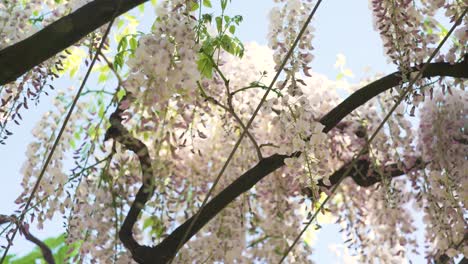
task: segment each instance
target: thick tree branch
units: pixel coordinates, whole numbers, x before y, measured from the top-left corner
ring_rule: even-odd
[[[120,104],[112,115],[111,113],[110,119],[111,127],[106,131],[105,140],[111,139],[111,138],[119,142],[128,150],[132,151],[137,155],[142,173],[142,184],[132,204],[119,232],[119,238],[127,249],[131,252],[134,259],[140,263],[152,263],[143,260],[141,256],[140,250],[143,246],[138,243],[133,236],[133,228],[143,207],[153,194],[154,192],[152,163],[149,154],[148,149],[144,143],[137,139],[131,136],[127,129],[121,124],[122,118],[121,116],[122,110],[119,109]]]
[[[71,14],[64,17],[51,24],[28,38],[19,42],[0,51],[0,65],[2,65],[0,72],[0,85],[12,82],[25,73],[78,41],[101,26],[110,21],[114,13],[116,0],[96,0],[85,5]],[[335,111],[330,113],[332,119],[342,118],[349,113],[341,110],[347,108],[354,109],[389,87],[393,87],[397,85],[401,82],[401,75],[397,72],[380,79],[380,83],[372,83],[372,93],[366,94],[357,94],[353,104],[348,104],[346,108],[340,108],[341,111]],[[452,65],[445,63],[431,63],[422,77],[446,76],[462,78],[468,78],[466,58],[464,62]],[[122,0],[121,6],[117,13],[119,15],[149,0]],[[332,127],[332,123],[326,123],[325,127]]]
[[[351,95],[345,100],[323,117],[320,122],[326,127],[322,131],[326,133],[334,127],[345,117],[360,106],[364,104],[376,96],[398,85],[402,82],[402,72],[394,72],[369,84],[358,90]],[[464,60],[458,63],[451,65],[452,64],[442,62],[429,64],[422,76],[424,78],[443,76],[459,78],[468,78],[468,56],[465,55]],[[416,67],[412,69],[416,71]]]
[[[34,67],[75,43],[110,20],[115,12],[115,0],[96,0],[79,9],[73,13],[58,20],[32,36],[0,51],[0,64],[2,68],[0,72],[0,86],[13,81]],[[132,229],[143,206],[152,194],[151,180],[152,176],[151,163],[146,146],[140,141],[130,136],[114,115],[114,122],[108,132],[110,137],[114,138],[138,156],[142,168],[143,178],[143,185],[139,190],[119,233],[120,238],[124,244],[132,253],[135,260],[141,263],[165,263],[175,255],[175,251],[184,233],[193,219],[189,219],[168,236],[164,241],[155,247],[141,246],[133,237]],[[284,159],[289,156],[278,154],[262,159],[259,163],[240,177],[215,197],[204,207],[185,242],[194,235],[226,206],[242,193],[248,190],[266,176],[284,165]],[[396,72],[380,79],[358,90],[320,120],[325,125],[324,132],[328,132],[346,116],[354,110],[382,92],[396,86],[402,82],[401,73]],[[431,63],[424,72],[423,77],[447,76],[461,78],[468,78],[468,59],[452,65],[445,63]],[[366,175],[369,165],[364,160],[358,162],[358,166],[352,168],[350,174],[357,184],[364,186],[369,186],[380,181],[380,176],[362,178],[358,175]],[[119,15],[148,0],[122,0]],[[347,168],[342,168],[330,176],[331,183],[335,185]],[[394,177],[405,174],[394,166],[387,169],[392,171],[391,176]],[[301,155],[298,152],[292,155]],[[319,184],[326,187],[323,183]]]
[[[213,218],[225,207],[241,194],[247,191],[267,175],[284,165],[284,159],[289,156],[276,154],[274,155],[263,159],[255,166],[242,175],[205,205],[201,212],[196,222],[191,229],[184,242],[185,243],[192,237],[207,223]],[[192,216],[175,230],[162,242],[152,250],[153,254],[159,258],[161,258],[159,263],[165,263],[173,257],[180,242],[195,216]]]
[[[71,14],[61,18],[33,35],[19,42],[0,51],[0,86],[15,80],[25,73],[78,41],[101,26],[110,21],[114,15],[117,1],[115,0],[96,0],[85,5]],[[148,0],[122,0],[117,15],[120,15]]]
[[[197,221],[191,230],[184,243],[188,241],[192,237],[207,223],[219,213],[226,206],[243,193],[247,191],[267,175],[284,165],[284,160],[290,156],[276,154],[263,159],[255,166],[241,176],[217,195],[203,208]],[[148,248],[146,254],[149,260],[154,260],[156,256],[160,262],[153,263],[166,263],[175,255],[175,251],[180,241],[190,225],[194,218],[193,215],[174,231],[162,242],[152,249]],[[356,183],[362,186],[367,187],[382,180],[381,175],[376,171],[368,172],[370,165],[369,161],[365,160],[361,160],[349,171],[349,176],[356,180],[359,179]],[[332,185],[327,187],[321,180],[318,185],[327,189],[338,183],[351,164],[347,164],[330,176],[329,179]],[[405,172],[399,169],[395,163],[385,167],[383,171],[390,177],[397,177],[405,174]],[[365,179],[360,175],[369,175]]]

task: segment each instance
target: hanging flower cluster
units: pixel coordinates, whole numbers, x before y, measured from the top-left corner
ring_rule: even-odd
[[[275,51],[274,58],[275,63],[279,66],[296,38],[315,4],[315,1],[303,1],[299,0],[285,1],[276,1],[282,3],[282,7],[276,7],[271,10],[269,16],[270,20],[269,39],[269,46]],[[310,53],[313,49],[312,42],[314,28],[310,22],[307,27],[290,62],[290,68],[288,67],[287,72],[293,73],[302,69],[306,75],[311,66],[307,65],[312,61],[314,56]]]
[[[37,191],[31,203],[35,209],[32,213],[28,214],[33,222],[37,219],[38,226],[42,227],[45,220],[51,220],[55,213],[65,213],[67,208],[72,206],[70,195],[65,192],[67,184],[69,180],[64,168],[64,161],[71,148],[70,142],[73,137],[73,132],[76,127],[76,122],[79,122],[79,116],[72,116],[59,144],[58,144]],[[24,163],[21,171],[24,176],[22,182],[23,192],[16,201],[22,208],[26,203],[33,188],[36,183],[41,172],[48,154],[51,149],[60,127],[58,127],[66,113],[67,109],[64,105],[64,101],[56,98],[53,103],[56,108],[55,112],[46,112],[32,132],[37,140],[29,145],[26,154],[28,160]],[[77,104],[78,111],[85,111],[85,104]],[[58,98],[65,95],[62,93]]]
[[[158,110],[164,109],[168,105],[168,101],[175,96],[179,96],[184,100],[192,100],[196,98],[196,81],[200,79],[196,63],[199,46],[195,41],[196,37],[194,30],[196,24],[194,20],[186,14],[187,11],[183,1],[166,1],[157,7],[156,13],[158,17],[158,21],[154,26],[151,34],[148,34],[140,38],[139,45],[135,52],[135,56],[128,61],[128,66],[132,69],[129,77],[125,82],[125,88],[136,97],[140,99],[145,107],[153,107]]]
[[[369,4],[374,16],[374,28],[380,32],[384,46],[385,54],[389,56],[390,60],[399,67],[402,71],[407,73],[411,65],[421,65],[432,52],[441,38],[441,32],[445,29],[434,17],[438,10],[442,10],[447,18],[453,21],[460,16],[466,6],[458,1],[449,2],[441,1],[421,1],[401,0],[370,0]],[[444,55],[444,52],[438,56],[438,60],[447,61],[454,64],[456,58],[466,53],[466,45],[462,45],[468,40],[468,20],[466,17],[463,24],[457,30],[455,34],[457,39]]]
[[[16,43],[30,36],[42,28],[75,10],[91,0],[80,0],[60,1],[48,0],[44,1],[40,0],[28,0],[26,1],[3,1],[0,4],[0,50]],[[6,128],[9,122],[13,122],[17,124],[21,123],[22,117],[21,112],[28,109],[31,104],[39,99],[42,94],[48,94],[48,88],[55,89],[50,84],[64,69],[64,61],[70,53],[68,50],[57,55],[38,65],[13,82],[8,83],[0,87],[0,136],[2,137],[11,135],[13,133]]]
[[[466,175],[467,170],[466,153],[468,153],[468,138],[466,129],[468,110],[468,97],[466,92],[452,89],[449,94],[436,93],[432,99],[426,97],[420,116],[421,120],[418,141],[418,148],[421,154],[423,161],[427,163],[427,170],[421,172],[416,176],[420,179],[421,195],[425,198],[422,206],[425,214],[424,219],[426,226],[426,239],[432,245],[429,254],[434,256],[446,253],[451,257],[464,252],[463,243],[466,227],[465,213],[468,208],[466,201],[468,182]]]

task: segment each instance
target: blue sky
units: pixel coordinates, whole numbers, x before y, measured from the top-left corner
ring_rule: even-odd
[[[366,1],[354,1],[328,0],[322,2],[312,23],[316,29],[314,41],[314,52],[315,58],[312,64],[312,70],[325,75],[333,80],[339,72],[333,67],[338,53],[344,54],[347,59],[347,65],[353,72],[356,77],[349,82],[358,82],[360,78],[367,75],[364,69],[370,67],[373,73],[389,73],[395,70],[394,66],[388,65],[384,56],[379,35],[373,30],[371,14]],[[20,185],[21,180],[20,169],[25,159],[25,153],[28,142],[32,140],[31,131],[37,121],[43,113],[49,109],[51,98],[42,97],[40,105],[23,114],[24,120],[20,126],[12,125],[10,130],[14,131],[14,135],[9,138],[6,146],[0,146],[0,159],[2,166],[2,183],[0,187],[0,214],[12,214],[17,208],[14,202],[21,190]],[[268,28],[268,13],[273,1],[267,0],[246,1],[242,0],[233,0],[228,13],[234,15],[241,14],[244,20],[237,32],[240,39],[244,42],[256,41],[260,44],[267,44],[266,36]],[[334,255],[328,248],[329,244],[342,243],[343,239],[336,226],[324,227],[318,238],[313,259],[323,263],[333,263],[337,261]],[[44,238],[57,235],[63,231],[61,218],[46,224],[43,230],[33,229],[34,234],[40,238]],[[17,237],[15,243],[10,252],[22,254],[31,249],[32,245],[21,237]],[[78,81],[64,78],[56,82],[55,87],[64,89],[71,85],[78,86]],[[146,8],[145,22],[150,23],[153,18],[150,8]]]

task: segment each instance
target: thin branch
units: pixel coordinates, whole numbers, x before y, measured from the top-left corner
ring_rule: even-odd
[[[214,60],[211,55],[207,53],[202,49],[202,51],[205,55],[210,61],[212,65],[215,70],[220,76],[223,81],[225,86],[228,90],[229,93],[229,80],[228,80],[220,69],[218,65]]]
[[[37,245],[41,251],[41,252],[46,263],[51,264],[55,264],[55,260],[54,260],[52,252],[48,246],[43,242],[31,234],[29,230],[29,226],[27,224],[23,224],[19,221],[17,217],[15,216],[0,215],[0,225],[3,224],[10,222],[11,223],[16,224],[17,227],[27,240]],[[9,244],[13,244],[12,243],[13,238],[9,239],[8,240]]]
[[[233,116],[240,125],[243,130],[246,130],[247,135],[251,141],[256,151],[258,159],[261,160],[263,157],[261,150],[256,140],[251,133],[247,129],[243,122],[240,118],[235,112],[231,104],[230,111],[231,115],[233,115]]]
[[[223,109],[225,109],[234,117],[241,127],[245,132],[251,141],[257,153],[257,157],[261,160],[263,156],[256,140],[245,125],[238,115],[236,114],[234,109],[232,105],[232,101],[233,95],[230,91],[230,87],[229,85],[230,81],[225,76],[217,64],[210,55],[203,51],[205,54],[210,60],[216,72],[219,74],[223,81],[226,89],[228,107]],[[215,104],[218,101],[214,100]]]
[[[24,235],[27,240],[37,245],[40,249],[42,253],[44,260],[49,264],[55,264],[55,260],[54,260],[52,252],[48,246],[43,242],[34,236],[29,232],[29,228],[25,225],[19,225],[19,229],[22,234]]]
[[[114,67],[113,63],[110,62],[105,54],[101,51],[100,50],[99,54],[105,61],[107,64],[109,68],[114,74],[116,77],[118,81],[118,87],[120,88],[122,85],[123,81],[120,75]]]
[[[246,128],[244,124],[240,118],[235,112],[233,107],[232,106],[231,100],[229,97],[228,102],[229,106],[226,106],[213,97],[208,95],[203,88],[199,82],[197,82],[197,85],[201,93],[201,96],[205,98],[205,100],[210,102],[220,107],[233,116],[239,124],[244,131],[246,131],[247,135],[251,141],[257,153],[257,157],[258,157],[260,161],[263,157],[259,146],[257,142],[251,133]],[[228,84],[228,82],[224,84]]]

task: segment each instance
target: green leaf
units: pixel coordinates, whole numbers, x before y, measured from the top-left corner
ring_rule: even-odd
[[[127,46],[128,46],[128,42],[126,37],[122,37],[122,38],[118,45],[118,51],[122,51],[126,50]]]
[[[221,0],[221,6],[223,12],[226,8],[227,4],[227,0]]]
[[[122,67],[123,63],[122,54],[120,53],[116,55],[114,59],[114,68],[117,70]]]
[[[189,189],[187,193],[187,198],[186,199],[187,201],[191,201],[193,197],[193,193],[192,189]]]
[[[104,72],[101,72],[99,75],[98,79],[98,83],[102,83],[107,81],[108,77],[108,74]]]
[[[239,39],[235,37],[231,37],[227,35],[223,35],[219,40],[222,48],[229,53],[239,57],[243,57],[244,49],[243,45]]]
[[[18,258],[14,258],[9,262],[7,263],[14,264],[26,264],[35,263],[35,261],[42,258],[42,254],[37,248],[30,253],[25,256]]]
[[[95,126],[90,126],[88,129],[88,134],[90,138],[94,138],[96,134]]]
[[[65,233],[59,236],[54,238],[49,238],[43,241],[51,250],[56,263],[67,263],[66,259],[76,256],[79,252],[80,242],[76,242],[72,244],[68,245],[65,242]],[[23,257],[19,258],[13,255],[13,257],[7,256],[8,261],[6,263],[20,264],[33,263],[44,263],[42,252],[36,247],[31,253]]]
[[[143,223],[143,230],[144,230],[149,227],[153,225],[153,221],[152,217],[149,217],[145,219]]]
[[[236,29],[234,25],[231,25],[229,28],[229,32],[232,34],[234,34]]]
[[[243,17],[241,15],[237,15],[233,17],[232,16],[231,21],[232,21],[236,24],[238,25],[243,21]]]
[[[136,49],[138,45],[138,40],[137,42],[136,38],[132,37],[130,40],[130,47],[133,51],[136,50]]]
[[[99,108],[98,117],[102,119],[103,117],[104,119],[105,109],[104,105],[101,104]]]
[[[64,246],[58,250],[56,254],[54,254],[54,258],[56,263],[67,263],[65,262],[66,256],[66,254],[68,250],[68,247]]]
[[[69,144],[73,150],[74,149],[76,148],[76,144],[74,139],[70,139],[69,142]]]
[[[203,14],[202,17],[203,22],[206,23],[211,23],[212,21],[212,15],[210,14]]]
[[[117,93],[117,96],[119,102],[123,97],[124,97],[126,93],[124,89],[119,89]]]
[[[63,234],[57,237],[48,238],[44,240],[44,242],[49,248],[54,249],[58,247],[64,243],[65,241],[65,235]]]
[[[224,18],[225,23],[228,24],[230,23],[231,19],[229,16],[225,15]]]
[[[222,18],[218,16],[218,17],[215,18],[216,23],[216,27],[219,34],[220,33],[222,32]]]
[[[119,19],[117,23],[117,28],[120,29],[124,24],[125,23],[123,19]]]
[[[194,1],[190,2],[192,4],[189,9],[190,9],[191,12],[195,11],[199,9],[199,4],[196,2],[192,2]]]
[[[203,0],[203,6],[210,8],[212,7],[211,1],[209,0]]]
[[[71,78],[72,77],[73,78],[77,72],[79,70],[77,69],[79,68],[75,67],[71,69],[69,74]]]
[[[200,56],[198,61],[197,62],[197,67],[201,75],[207,78],[212,78],[212,73],[214,65],[212,63],[211,59],[204,54],[205,53],[200,53]]]

